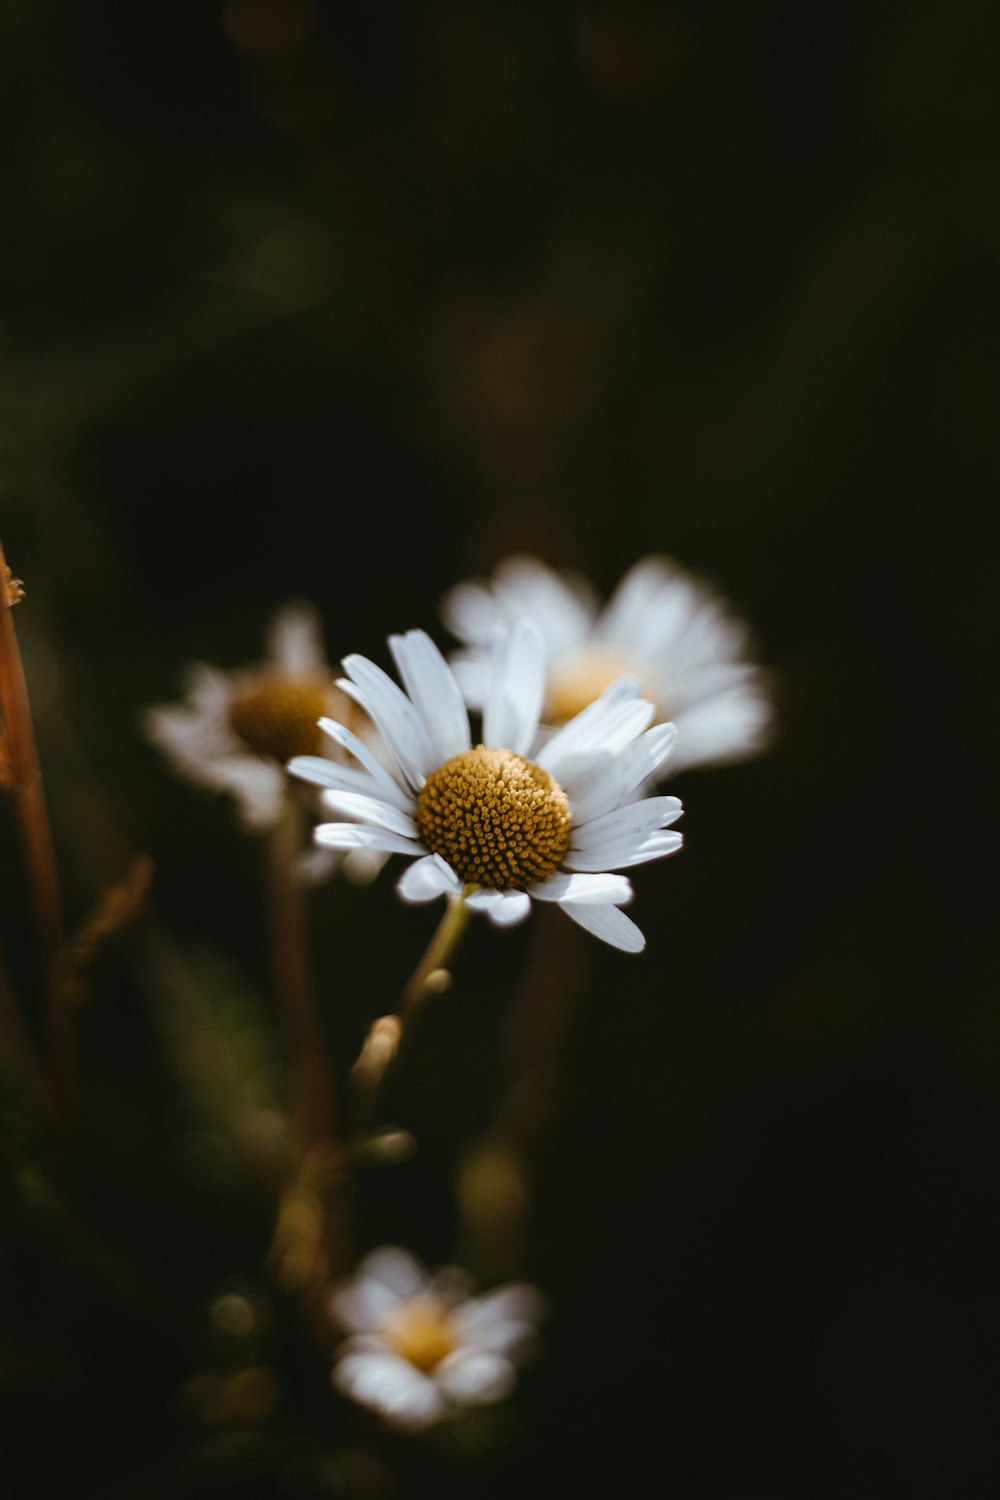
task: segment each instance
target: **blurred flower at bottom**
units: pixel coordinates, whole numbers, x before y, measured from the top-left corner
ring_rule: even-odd
[[[545,1310],[541,1293],[528,1283],[509,1283],[477,1297],[471,1294],[471,1278],[459,1267],[448,1267],[431,1274],[407,1250],[389,1246],[372,1251],[360,1264],[353,1277],[332,1289],[329,1307],[336,1322],[350,1335],[337,1349],[332,1379],[340,1393],[380,1414],[390,1425],[416,1433],[465,1407],[486,1405],[506,1399],[517,1383],[517,1369],[537,1352],[537,1325]]]

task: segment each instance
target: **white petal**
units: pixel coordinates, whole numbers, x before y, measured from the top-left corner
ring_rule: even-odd
[[[421,1294],[427,1285],[427,1275],[420,1263],[404,1249],[394,1246],[383,1246],[368,1254],[360,1263],[354,1275],[334,1287],[329,1303],[331,1313],[340,1324],[352,1333],[365,1334],[375,1329],[402,1301]]]
[[[586,639],[596,612],[596,600],[592,589],[583,579],[571,574],[560,575],[534,558],[520,555],[510,557],[500,564],[490,583],[467,583],[457,586],[445,597],[442,607],[443,616],[456,637],[472,645],[485,646],[497,625],[508,628],[523,620],[531,621],[541,633],[547,655],[582,644]]]
[[[647,659],[655,662],[668,685],[671,711],[680,714],[697,680],[726,667],[739,671],[752,646],[746,625],[732,615],[713,582],[682,572],[670,558],[650,557],[637,564],[623,580],[594,629],[597,637],[639,650]]]
[[[579,575],[568,572],[559,573],[529,555],[514,555],[499,565],[494,576],[494,595],[503,604],[509,624],[524,619],[534,624],[543,637],[547,654],[568,650],[583,644],[589,635],[597,610],[597,600],[592,586]]]
[[[471,1343],[480,1348],[517,1357],[518,1351],[532,1343],[536,1326],[545,1314],[547,1304],[538,1289],[527,1283],[509,1283],[479,1297],[470,1298],[452,1312],[450,1323],[461,1345]]]
[[[195,662],[187,667],[183,681],[185,699],[202,715],[219,714],[224,716],[233,690],[233,675],[208,664]]]
[[[492,641],[492,675],[483,711],[483,740],[488,746],[508,748],[521,755],[527,755],[536,736],[545,688],[545,657],[541,636],[531,624],[518,624],[508,633],[498,633]]]
[[[677,713],[682,713],[709,699],[745,688],[752,693],[763,690],[764,670],[744,662],[713,660],[684,668],[676,666],[671,674],[671,697]]]
[[[503,1355],[489,1351],[472,1349],[458,1349],[446,1357],[434,1371],[436,1382],[449,1398],[456,1403],[474,1405],[496,1402],[508,1396],[516,1385],[517,1377],[515,1366]]]
[[[186,678],[185,701],[179,704],[154,705],[145,710],[141,722],[144,736],[154,744],[186,775],[194,779],[203,779],[198,773],[204,762],[225,755],[247,754],[246,748],[229,727],[227,713],[232,689],[229,678],[213,668],[197,664],[190,668]]]
[[[372,1278],[390,1289],[403,1299],[415,1296],[424,1291],[428,1281],[427,1272],[420,1262],[408,1251],[396,1245],[380,1246],[366,1255],[357,1267],[356,1276]]]
[[[398,1305],[400,1297],[386,1285],[374,1278],[363,1276],[357,1276],[333,1289],[328,1300],[329,1311],[335,1322],[350,1333],[367,1334],[378,1327],[393,1311]]]
[[[638,843],[649,833],[673,823],[682,815],[683,807],[678,798],[671,795],[645,798],[618,808],[599,817],[579,825],[574,824],[570,844],[571,849],[580,850],[592,849],[609,841],[617,841],[631,835]]]
[[[505,623],[501,608],[488,589],[476,583],[466,582],[453,587],[442,599],[441,614],[448,628],[457,639],[473,644],[485,644],[498,624]]]
[[[340,680],[337,685],[362,706],[379,729],[390,751],[413,789],[419,789],[427,775],[440,763],[422,719],[406,695],[393,680],[374,663],[361,656],[353,655],[345,658],[342,664],[350,681]]]
[[[769,742],[773,710],[769,700],[756,690],[742,686],[678,715],[678,744],[671,768],[673,772],[698,764],[727,764],[759,753]]]
[[[572,811],[574,819],[580,823],[588,822],[612,810],[629,799],[635,790],[655,777],[672,751],[677,737],[676,727],[673,723],[654,725],[629,747],[609,766],[596,766],[592,773],[580,774],[575,778]]]
[[[388,857],[386,852],[367,849],[356,849],[345,852],[341,867],[343,875],[349,884],[360,887],[369,885],[375,880],[385,864]]]
[[[568,850],[563,860],[563,866],[569,870],[598,872],[625,868],[675,853],[683,846],[683,836],[677,831],[655,831],[639,841],[630,837],[617,841],[609,841],[586,850]]]
[[[432,900],[444,894],[458,894],[463,886],[458,877],[440,856],[432,854],[416,861],[404,870],[397,883],[396,890],[402,900],[413,903],[420,903]]]
[[[674,561],[666,557],[652,556],[639,561],[624,575],[595,625],[594,632],[595,638],[646,650],[650,639],[650,613],[665,601],[671,609],[671,621],[676,616],[675,634],[699,600],[691,600],[691,584]]]
[[[214,762],[204,768],[203,783],[215,789],[229,793],[235,799],[239,816],[247,828],[257,830],[273,826],[283,811],[286,786],[284,773],[279,766],[264,761],[253,755],[235,755]]]
[[[368,827],[356,824],[326,823],[317,826],[314,831],[314,839],[317,844],[328,848],[349,849],[365,848],[420,856],[428,851],[418,842],[384,828]]]
[[[391,1424],[407,1431],[421,1431],[443,1416],[444,1401],[436,1385],[408,1362],[394,1354],[359,1353],[346,1355],[335,1364],[332,1376],[335,1387],[344,1395],[379,1412]]]
[[[288,763],[287,769],[290,774],[316,785],[335,791],[358,792],[389,803],[402,812],[413,808],[413,798],[386,775],[378,779],[358,767],[348,766],[321,756],[298,756]]]
[[[288,676],[305,677],[327,670],[319,616],[314,607],[304,602],[297,602],[285,606],[275,614],[271,621],[265,640],[268,658]]]
[[[491,679],[491,657],[487,650],[473,648],[455,655],[449,659],[449,664],[465,700],[469,706],[481,710],[487,696]]]
[[[415,822],[410,816],[378,798],[350,791],[330,790],[324,795],[324,804],[334,811],[367,823],[374,824],[413,839],[418,839],[419,831]]]
[[[421,630],[413,630],[401,636],[389,636],[389,647],[409,697],[420,715],[436,751],[438,763],[442,763],[471,747],[467,710],[458,684],[442,654],[427,634]]]
[[[615,905],[595,906],[570,902],[562,905],[561,909],[579,925],[608,944],[624,951],[633,953],[642,951],[645,946],[645,939],[641,931],[632,920]]]
[[[497,891],[480,887],[465,899],[470,908],[487,916],[495,925],[502,926],[514,925],[525,919],[529,915],[531,902],[527,893],[523,891]]]
[[[727,604],[704,581],[689,578],[675,582],[669,598],[662,598],[650,612],[647,633],[648,649],[665,664],[671,663],[671,680],[681,680],[700,669],[720,664],[733,663],[746,658],[752,649],[748,630],[744,624],[729,614]]]
[[[460,1333],[460,1341],[463,1348],[483,1350],[503,1355],[517,1365],[527,1364],[538,1354],[542,1342],[535,1324],[525,1320],[492,1318],[479,1325],[471,1325]]]
[[[351,731],[333,719],[324,717],[319,720],[320,729],[355,758],[382,788],[386,796],[391,800],[394,793],[400,798],[399,806],[411,806],[411,798],[387,767],[381,763],[367,744]]]
[[[639,697],[640,685],[635,678],[622,678],[611,684],[599,698],[590,704],[553,735],[534,756],[536,762],[549,772],[572,797],[574,778],[592,771],[595,765],[610,765],[646,728],[655,711],[652,704]]]
[[[306,888],[315,887],[340,868],[344,857],[337,851],[313,846],[306,849],[297,856],[295,863],[296,874],[301,885]]]
[[[633,647],[655,662],[668,684],[673,701],[679,685],[693,672],[722,663],[732,663],[749,650],[748,633],[742,623],[731,617],[712,583],[682,572],[670,558],[650,557],[637,564],[623,580],[596,627],[596,634],[602,639]]]
[[[555,874],[531,889],[530,894],[537,899],[559,902],[591,904],[623,904],[631,900],[633,893],[630,882],[624,876],[603,872],[599,873]]]

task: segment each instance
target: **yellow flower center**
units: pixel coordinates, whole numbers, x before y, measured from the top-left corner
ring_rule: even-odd
[[[651,678],[646,666],[623,650],[595,643],[584,648],[550,670],[546,691],[544,719],[548,724],[563,724],[598,698],[611,683],[623,676],[640,678],[643,696],[662,705],[663,695]]]
[[[228,707],[229,726],[249,749],[259,755],[283,764],[297,754],[317,754],[321,747],[322,734],[318,727],[319,718],[332,712],[335,689],[330,680],[322,677],[296,678],[273,673],[257,675],[235,691]]]
[[[415,1298],[403,1304],[388,1317],[381,1330],[394,1352],[426,1375],[457,1347],[446,1308],[433,1298]]]
[[[553,874],[568,848],[571,828],[569,801],[563,790],[547,771],[508,749],[496,749],[480,745],[451,759],[431,774],[418,797],[416,821],[426,847],[446,860],[462,881],[501,890],[519,889]]]

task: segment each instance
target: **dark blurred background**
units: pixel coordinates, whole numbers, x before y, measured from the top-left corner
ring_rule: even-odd
[[[607,591],[636,556],[662,550],[715,577],[750,621],[780,684],[780,742],[760,762],[678,778],[688,843],[681,857],[640,872],[635,913],[651,942],[640,960],[559,935],[577,991],[530,1164],[532,1211],[522,1270],[549,1294],[548,1347],[496,1440],[399,1450],[400,1494],[477,1497],[671,1494],[681,1500],[952,1500],[996,1493],[1000,1102],[1000,946],[995,868],[999,590],[995,349],[1000,348],[997,9],[986,0],[833,3],[370,0],[4,0],[0,19],[0,529],[28,597],[17,612],[70,913],[78,917],[137,851],[158,868],[146,928],[100,960],[81,1019],[84,1133],[72,1191],[80,1210],[194,1317],[231,1281],[258,1273],[268,1216],[241,1172],[198,1131],[171,1057],[172,1018],[214,974],[229,1006],[262,992],[258,849],[235,825],[230,806],[176,782],[136,730],[143,705],[176,697],[184,661],[250,662],[275,605],[306,596],[322,610],[331,658],[356,649],[383,659],[386,631],[435,623],[444,588],[518,550],[582,569]],[[4,1279],[5,1496],[164,1497],[338,1494],[321,1454],[333,1404],[304,1344],[269,1349],[283,1395],[268,1422],[203,1432],[180,1395],[199,1365],[160,1319],[115,1301],[78,1251],[11,1209]],[[491,1117],[507,1006],[547,929],[539,922],[508,936],[477,927],[399,1082],[398,1110],[424,1143],[414,1163],[373,1177],[358,1231],[364,1244],[399,1238],[433,1261],[456,1253],[455,1163]],[[388,878],[366,891],[331,882],[311,897],[325,1013],[340,1068],[413,966],[433,918],[398,906]],[[15,825],[4,811],[4,940],[17,973],[23,920]]]

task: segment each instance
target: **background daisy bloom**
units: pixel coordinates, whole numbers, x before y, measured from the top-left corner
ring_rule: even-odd
[[[397,884],[403,900],[418,902],[448,894],[504,926],[526,917],[533,899],[556,902],[574,921],[612,945],[634,953],[645,947],[641,931],[619,908],[633,896],[628,879],[608,872],[669,854],[681,847],[681,835],[667,829],[683,811],[676,797],[644,797],[640,789],[660,769],[674,742],[674,725],[649,727],[655,707],[640,697],[636,679],[619,680],[535,750],[544,684],[544,656],[538,634],[530,625],[498,633],[491,644],[481,743],[472,744],[468,714],[458,683],[443,656],[423,630],[389,638],[389,646],[406,691],[364,656],[348,656],[341,687],[362,707],[380,731],[394,766],[387,770],[345,726],[324,718],[321,726],[359,761],[359,768],[340,766],[312,756],[294,759],[290,771],[329,790],[325,801],[357,822],[321,824],[314,833],[320,846],[342,849],[368,848],[416,856]]]
[[[486,648],[492,629],[521,620],[533,622],[543,638],[546,660],[544,722],[562,724],[599,695],[612,680],[625,674],[639,677],[644,694],[656,704],[657,718],[676,722],[679,742],[670,767],[672,773],[691,765],[732,762],[758,753],[767,746],[773,712],[763,671],[745,660],[749,647],[749,633],[708,585],[684,572],[669,558],[651,555],[631,567],[603,609],[590,583],[574,574],[555,572],[533,557],[515,556],[500,564],[490,581],[460,583],[445,596],[441,611],[450,630],[469,647],[453,663],[469,703],[483,702],[488,673]]]
[[[540,1294],[528,1284],[514,1282],[478,1297],[471,1296],[467,1273],[452,1266],[431,1276],[409,1253],[396,1247],[384,1247],[366,1256],[351,1279],[333,1291],[329,1305],[335,1320],[351,1335],[336,1351],[332,1382],[342,1394],[380,1413],[392,1426],[419,1432],[462,1407],[494,1403],[508,1396],[517,1382],[517,1368],[535,1351],[537,1323],[545,1307]]]
[[[318,615],[309,605],[297,603],[284,606],[272,618],[265,637],[267,659],[261,665],[228,672],[198,662],[187,670],[183,703],[148,707],[142,719],[144,735],[162,751],[179,774],[197,784],[233,795],[244,826],[253,829],[273,828],[281,816],[287,787],[285,763],[296,754],[320,752],[326,743],[317,723],[325,714],[352,714],[354,705],[339,690],[323,649]]]

